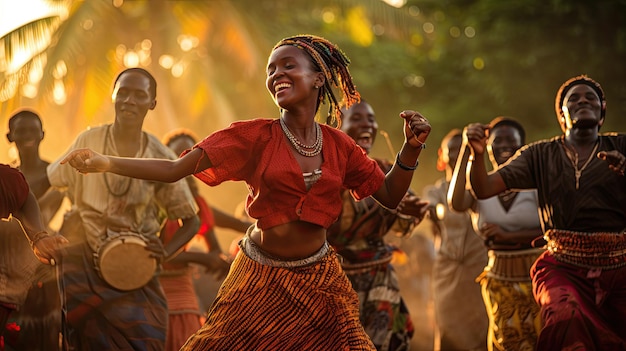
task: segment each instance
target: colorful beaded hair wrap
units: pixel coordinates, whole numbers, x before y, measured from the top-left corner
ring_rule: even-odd
[[[330,104],[329,112],[327,123],[333,124],[340,120],[342,106],[348,108],[353,104],[360,101],[360,95],[356,89],[351,76],[348,70],[348,66],[350,62],[349,58],[334,44],[324,38],[312,35],[299,35],[283,39],[274,46],[273,50],[281,46],[288,45],[295,46],[305,51],[310,55],[314,64],[324,75],[326,79],[324,85],[321,89],[319,97],[318,106],[328,100]],[[339,102],[332,89],[334,87],[340,89],[343,95],[343,100]]]
[[[584,84],[589,86],[595,91],[599,98],[601,103],[606,102],[604,91],[599,83],[585,75],[582,75],[571,78],[564,83],[562,85],[557,92],[555,102],[555,110],[557,118],[561,124],[564,130],[563,123],[560,121],[563,114],[562,108],[565,96],[566,96],[568,91],[575,85]],[[606,107],[603,105],[601,109],[601,117],[604,118],[606,110]]]

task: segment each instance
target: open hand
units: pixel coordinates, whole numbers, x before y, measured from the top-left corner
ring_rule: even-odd
[[[402,200],[397,207],[397,211],[402,214],[407,215],[414,217],[420,222],[424,217],[428,211],[430,203],[429,201],[421,200],[420,197],[411,194],[407,194]]]
[[[73,167],[81,173],[86,174],[86,173],[105,172],[109,170],[110,166],[110,162],[108,158],[90,149],[77,149],[72,151],[68,154],[65,157],[60,163],[63,164],[69,163]]]
[[[400,113],[400,117],[402,117],[405,121],[404,126],[404,130],[405,138],[408,144],[416,148],[422,148],[425,144],[428,136],[431,130],[431,127],[427,119],[420,114],[419,112],[410,110],[405,110]]]

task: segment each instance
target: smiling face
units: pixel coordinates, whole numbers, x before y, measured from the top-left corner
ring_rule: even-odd
[[[489,138],[487,145],[489,155],[491,160],[495,167],[504,163],[522,146],[522,142],[520,133],[518,129],[510,125],[500,125],[490,131]]]
[[[287,111],[301,103],[313,103],[315,107],[316,105],[320,89],[316,89],[315,86],[320,87],[323,85],[323,74],[314,70],[312,61],[308,54],[301,49],[291,45],[285,45],[277,48],[273,51],[268,59],[266,85],[269,92],[276,104]]]
[[[562,119],[561,124],[563,129],[600,127],[605,119],[601,115],[603,104],[598,95],[593,88],[586,84],[577,84],[570,88],[563,100],[562,111]]]
[[[112,95],[115,103],[116,123],[129,126],[141,126],[148,111],[154,109],[156,102],[150,91],[150,80],[144,74],[134,71],[129,71],[124,73],[119,78],[116,84]]]
[[[375,140],[377,134],[378,128],[374,111],[370,105],[366,102],[361,102],[351,106],[349,109],[343,111],[341,130],[351,137],[360,146],[369,154]]]
[[[40,120],[36,116],[29,114],[22,114],[22,115],[13,120],[10,124],[10,130],[7,136],[9,141],[15,142],[17,148],[21,153],[29,150],[37,151],[44,136],[44,134]]]

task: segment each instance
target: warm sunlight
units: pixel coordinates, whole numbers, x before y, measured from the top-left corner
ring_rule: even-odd
[[[0,38],[15,29],[34,20],[52,16],[58,16],[65,17],[68,13],[62,13],[65,6],[59,6],[44,0],[22,0],[20,1],[0,1]]]

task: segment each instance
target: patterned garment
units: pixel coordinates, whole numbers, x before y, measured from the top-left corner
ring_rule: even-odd
[[[526,145],[498,171],[507,187],[518,189],[536,188],[538,192],[539,211],[544,229],[548,231],[552,229],[578,232],[597,233],[622,232],[626,226],[626,178],[609,169],[606,162],[593,156],[584,171],[577,173],[566,153],[563,136]],[[546,252],[536,262],[531,273],[535,298],[541,307],[544,326],[539,337],[537,350],[587,349],[592,350],[625,350],[626,321],[626,267],[612,269],[584,268],[556,260],[550,252]],[[605,133],[598,136],[598,151],[616,150],[626,155],[626,134]]]
[[[348,271],[346,273],[359,297],[360,307],[360,319],[366,332],[372,340],[377,350],[391,351],[408,350],[410,341],[414,333],[414,327],[407,307],[400,294],[397,276],[391,264],[383,264],[371,268],[365,272],[355,274]]]
[[[83,176],[69,167],[60,164],[62,157],[48,166],[47,171],[51,186],[58,188],[67,188],[76,215],[65,218],[61,232],[74,246],[60,265],[60,277],[65,304],[67,325],[64,335],[74,350],[163,350],[165,341],[168,314],[166,301],[156,275],[143,287],[135,290],[121,291],[110,286],[101,279],[94,267],[94,254],[105,244],[111,232],[131,232],[147,236],[156,236],[162,226],[161,214],[165,213],[169,219],[190,218],[196,216],[196,205],[185,179],[172,183],[152,182],[106,173]],[[112,124],[87,129],[77,137],[69,149],[88,148],[107,155],[121,156],[111,131]],[[153,135],[142,132],[140,148],[134,156],[144,158],[176,159],[176,155]],[[70,219],[76,217],[76,222]]]
[[[490,265],[485,267],[485,271],[478,279],[482,288],[483,298],[489,319],[489,333],[487,337],[487,343],[489,350],[506,351],[534,351],[542,324],[540,309],[533,296],[532,285],[530,278],[530,260],[508,258],[506,265],[510,267],[516,263],[521,266],[515,270],[527,272],[524,278],[507,277],[501,273],[497,275],[492,274],[492,269],[498,266],[498,254],[490,250]],[[538,251],[534,257],[539,255],[540,250],[524,250],[528,251]]]
[[[202,315],[193,285],[192,277],[193,267],[189,267],[176,271],[162,271],[159,278],[167,300],[169,315],[168,327],[166,341],[166,351],[178,351],[188,338],[201,327],[200,319]]]
[[[311,351],[327,350],[340,351],[376,350],[358,321],[358,301],[349,281],[343,273],[334,251],[330,252],[314,264],[293,268],[280,268],[259,264],[240,251],[232,264],[230,272],[220,289],[203,327],[194,334],[181,349],[191,351],[211,350],[222,351],[248,350],[263,351],[288,350]]]
[[[393,351],[408,350],[409,344],[414,332],[414,327],[407,307],[400,294],[398,280],[395,270],[389,263],[394,248],[384,242],[383,237],[392,231],[402,235],[408,234],[414,226],[414,218],[401,218],[394,213],[384,208],[371,198],[366,198],[356,203],[348,191],[342,193],[343,209],[338,221],[329,228],[327,237],[329,242],[343,259],[342,266],[359,298],[360,308],[360,319],[365,330],[379,351]],[[387,171],[391,165],[387,162],[377,160],[382,170]]]
[[[520,350],[531,351],[535,349],[536,341],[542,325],[539,308],[532,294],[532,283],[530,277],[530,268],[537,258],[543,253],[545,249],[527,248],[506,250],[489,250],[489,263],[485,268],[484,274],[477,280],[481,283],[483,299],[489,319],[489,326],[487,343],[489,351],[516,351]],[[537,234],[541,233],[539,217],[537,211],[537,199],[536,190],[530,191],[520,191],[515,197],[508,210],[504,208],[497,196],[477,201],[473,217],[475,228],[482,228],[484,224],[495,224],[508,233],[535,230]],[[524,247],[530,247],[531,243],[524,243]]]
[[[488,337],[488,344],[492,345],[492,350],[505,351],[531,351],[535,349],[537,338],[542,326],[540,310],[532,294],[532,283],[529,278],[525,281],[510,281],[491,278],[484,275],[480,280],[484,300],[487,312],[490,316],[490,327]]]
[[[178,351],[188,338],[202,326],[200,319],[202,315],[193,282],[194,267],[187,264],[174,264],[169,262],[164,263],[159,278],[167,300],[169,315],[168,328],[166,340],[166,351]],[[196,236],[206,243],[206,237],[211,235],[214,225],[214,219],[213,212],[204,198],[199,194],[194,197],[199,208],[198,214],[201,224]],[[179,220],[166,220],[159,236],[164,244],[170,242],[180,226]]]
[[[65,299],[65,305],[67,310],[65,335],[72,351],[133,350],[160,351],[164,350],[168,313],[165,297],[156,277],[140,289],[125,291],[113,289],[101,279],[94,267],[91,251],[87,244],[83,243],[69,248],[59,268],[63,270],[63,278],[61,282],[62,295]]]

